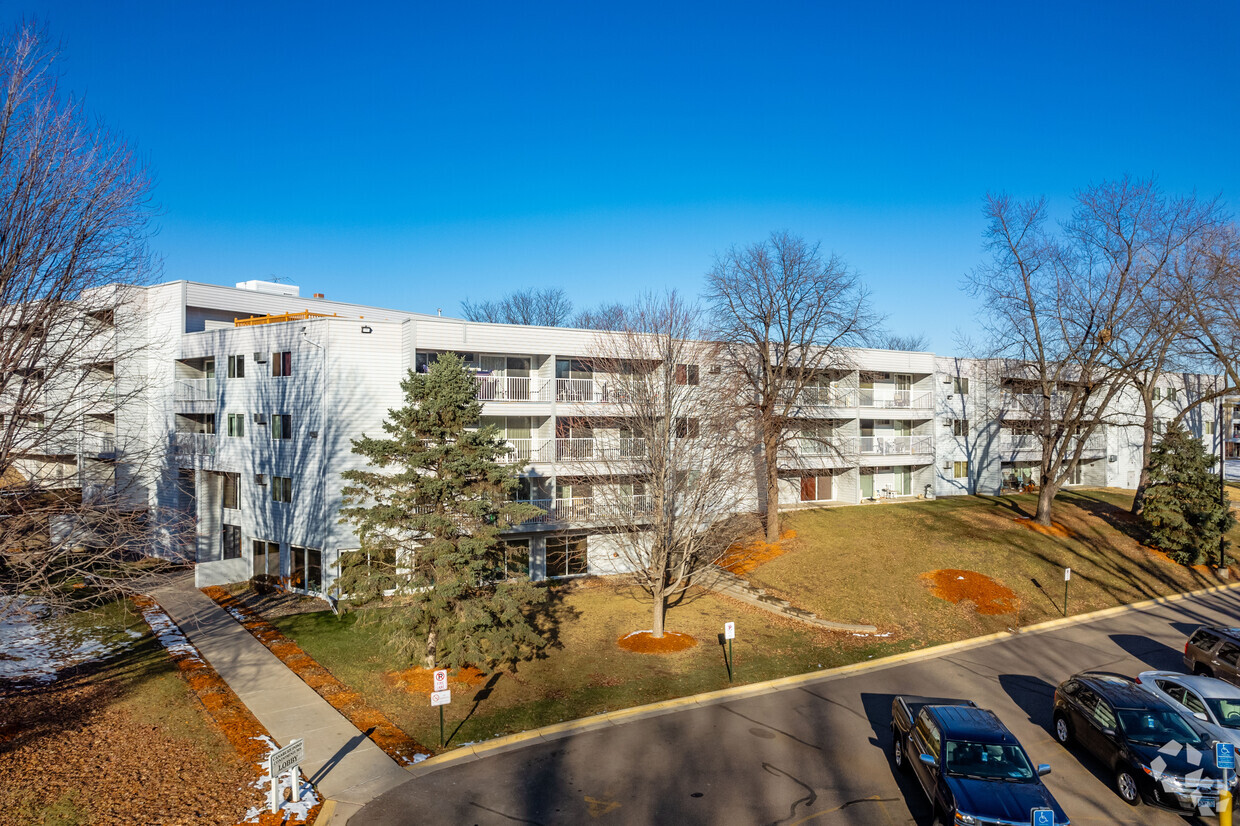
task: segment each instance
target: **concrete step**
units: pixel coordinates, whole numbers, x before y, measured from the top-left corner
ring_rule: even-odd
[[[878,628],[868,625],[842,623],[821,619],[809,611],[793,606],[786,600],[768,594],[762,589],[755,586],[727,571],[718,569],[709,575],[701,584],[719,593],[760,608],[774,614],[826,629],[864,634],[875,633]]]

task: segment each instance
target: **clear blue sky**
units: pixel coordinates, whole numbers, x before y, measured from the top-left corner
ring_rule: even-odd
[[[938,351],[952,352],[954,329],[971,330],[975,311],[958,284],[981,256],[981,200],[988,190],[1048,196],[1061,205],[1080,186],[1122,174],[1155,175],[1170,192],[1197,191],[1240,203],[1240,6],[1235,3],[698,3],[333,3],[29,2],[7,5],[10,22],[35,14],[63,44],[63,85],[85,96],[92,111],[134,140],[157,173],[164,276],[224,283],[276,275],[332,298],[456,315],[461,299],[490,297],[517,286],[563,286],[579,307],[669,285],[695,295],[716,253],[786,228],[837,252],[864,275],[894,330],[926,331]]]

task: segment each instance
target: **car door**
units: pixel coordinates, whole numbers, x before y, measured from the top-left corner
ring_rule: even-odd
[[[1097,745],[1093,752],[1097,757],[1109,766],[1114,766],[1120,750],[1122,733],[1116,713],[1110,704],[1105,699],[1098,697],[1092,721],[1096,729]]]
[[[1081,685],[1072,696],[1072,701],[1068,707],[1071,726],[1076,740],[1089,751],[1094,751],[1097,746],[1097,740],[1095,736],[1096,728],[1094,721],[1094,715],[1098,699],[1096,694],[1088,687]]]
[[[924,708],[918,715],[911,737],[912,753],[909,761],[925,793],[933,804],[935,798],[935,791],[938,779],[938,768],[941,751],[941,733],[936,724]],[[936,763],[932,766],[926,765],[919,757],[923,754],[931,756]]]
[[[1211,664],[1216,677],[1236,685],[1240,685],[1240,647],[1229,641],[1224,641],[1215,654]]]

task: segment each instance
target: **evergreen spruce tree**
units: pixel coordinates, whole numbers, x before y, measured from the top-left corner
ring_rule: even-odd
[[[346,471],[341,522],[354,525],[362,548],[343,559],[339,588],[353,607],[368,604],[393,591],[392,607],[372,615],[387,628],[398,651],[430,667],[458,667],[470,665],[486,670],[532,656],[546,644],[531,620],[529,608],[547,595],[525,577],[507,578],[499,527],[540,514],[537,508],[508,501],[521,465],[500,463],[508,448],[493,425],[476,429],[481,413],[473,378],[458,355],[442,354],[425,375],[411,371],[401,385],[407,403],[400,409],[390,410],[383,427],[389,438],[363,437],[353,441],[353,451],[369,459],[368,469]]]
[[[1201,441],[1191,436],[1178,424],[1167,431],[1153,449],[1151,455],[1150,481],[1142,517],[1149,532],[1152,544],[1182,564],[1196,564],[1215,558],[1221,537],[1236,523],[1228,505],[1220,502],[1218,476],[1211,472],[1213,457],[1207,453]]]

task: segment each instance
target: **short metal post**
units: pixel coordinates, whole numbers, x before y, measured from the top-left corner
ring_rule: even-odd
[[[734,675],[733,662],[734,664],[733,651],[733,639],[728,639],[728,666],[729,682],[733,682]]]
[[[444,738],[444,709],[443,705],[439,705],[440,727],[440,745],[442,749],[445,745]]]

